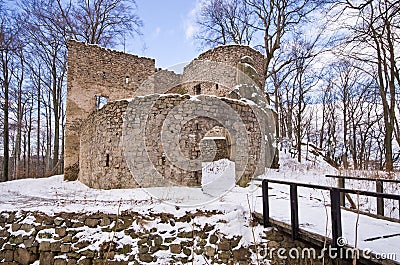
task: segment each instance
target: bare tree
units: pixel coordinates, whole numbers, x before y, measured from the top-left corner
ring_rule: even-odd
[[[48,165],[48,170],[54,170],[58,165],[60,150],[60,127],[61,117],[60,115],[63,102],[62,97],[62,91],[65,85],[63,78],[66,71],[66,43],[68,36],[61,34],[67,34],[63,31],[59,30],[65,24],[61,23],[56,25],[54,21],[62,21],[62,17],[53,3],[48,3],[44,1],[39,1],[33,0],[31,1],[25,1],[23,8],[27,20],[25,24],[29,33],[27,37],[32,44],[31,48],[41,59],[44,64],[48,78],[44,84],[47,91],[48,98],[46,101],[52,103],[47,105],[49,109],[47,119],[54,117],[54,123],[49,120],[48,125],[54,124],[54,128],[48,132],[47,143],[49,147],[51,139],[53,139],[53,150],[47,149]],[[51,153],[53,158],[50,161]]]
[[[22,0],[15,4],[18,8],[13,12],[6,10],[0,1],[0,41],[1,55],[0,59],[1,97],[1,125],[4,129],[1,133],[4,156],[2,170],[6,180],[10,179],[12,168],[14,177],[22,176],[17,170],[24,171],[27,177],[32,170],[31,163],[36,163],[36,176],[61,172],[63,160],[63,132],[65,113],[64,107],[66,91],[66,77],[67,41],[72,38],[94,44],[98,44],[109,47],[119,44],[126,35],[138,36],[143,23],[136,13],[136,5],[134,0],[88,0],[84,1],[70,0]],[[31,147],[35,143],[36,160],[31,159]],[[13,164],[9,162],[11,153],[13,157]],[[31,141],[32,136],[36,136],[36,141]],[[9,164],[14,167],[9,168]],[[42,168],[43,172],[39,173]]]
[[[210,46],[225,45],[230,43],[250,45],[256,30],[249,25],[255,23],[255,17],[253,16],[249,6],[243,0],[211,0],[203,5],[196,22],[200,27],[200,31],[195,36],[195,38],[201,41],[202,46]]]
[[[276,1],[254,0],[235,1],[213,0],[204,3],[200,12],[197,22],[200,28],[200,33],[195,37],[208,46],[213,46],[232,43],[241,44],[250,44],[265,53],[266,59],[264,65],[264,76],[268,77],[271,73],[269,68],[275,54],[280,49],[286,35],[302,23],[307,21],[310,15],[318,8],[322,12],[324,4],[328,2],[323,0],[280,0]],[[275,66],[274,71],[278,71],[287,64],[291,60],[283,62],[279,67]]]
[[[4,7],[2,2],[0,2],[0,83],[3,100],[2,109],[4,113],[3,118],[3,169],[1,181],[8,181],[10,176],[9,168],[10,146],[10,138],[9,117],[10,103],[9,98],[12,78],[15,70],[16,62],[16,53],[21,45],[18,36],[20,29],[20,27],[16,25],[11,12]]]
[[[69,34],[74,38],[92,44],[98,44],[107,47],[112,47],[123,41],[126,35],[133,37],[141,34],[141,29],[143,25],[142,21],[136,13],[137,8],[134,0],[95,0],[71,1],[67,4],[63,4],[63,1],[57,0],[58,8],[62,17],[65,28],[68,28]]]
[[[400,7],[397,1],[385,0],[377,0],[361,1],[361,3],[356,4],[349,0],[344,3],[347,8],[349,8],[356,13],[358,24],[349,26],[352,35],[347,41],[346,51],[352,51],[348,54],[355,59],[362,62],[370,67],[370,73],[377,73],[376,77],[383,109],[383,117],[385,130],[384,137],[385,161],[385,169],[389,171],[393,170],[393,151],[392,142],[394,134],[396,119],[395,109],[396,107],[396,90],[400,85],[399,70],[398,61],[399,57],[397,52],[400,46],[399,30],[400,16]]]
[[[349,150],[348,137],[350,118],[351,115],[349,112],[351,101],[355,98],[361,99],[363,97],[357,97],[357,95],[353,95],[354,88],[356,85],[359,72],[357,70],[352,64],[350,60],[341,60],[334,63],[330,69],[332,69],[335,75],[335,81],[333,84],[337,91],[338,96],[338,100],[341,102],[340,107],[342,111],[343,127],[343,141],[342,160],[344,168],[346,169],[349,167],[347,158]],[[354,116],[351,118],[355,118]]]

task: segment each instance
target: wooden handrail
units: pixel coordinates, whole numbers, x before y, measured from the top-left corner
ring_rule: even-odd
[[[263,218],[263,223],[264,227],[268,227],[270,224],[269,217],[270,219],[269,207],[268,183],[272,183],[286,185],[290,186],[290,207],[291,219],[292,239],[295,240],[298,238],[299,232],[298,200],[297,188],[302,187],[330,191],[331,218],[332,228],[332,247],[337,248],[343,247],[337,242],[342,236],[341,209],[340,204],[340,193],[347,193],[369,196],[379,198],[391,199],[400,201],[400,195],[394,194],[387,194],[379,192],[374,192],[333,187],[311,184],[269,179],[254,178],[255,181],[262,181]]]

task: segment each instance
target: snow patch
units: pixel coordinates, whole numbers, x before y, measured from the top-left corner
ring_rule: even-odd
[[[201,183],[203,192],[212,196],[219,196],[221,195],[235,186],[235,163],[227,159],[222,159],[217,161],[211,162],[202,162],[202,179]]]

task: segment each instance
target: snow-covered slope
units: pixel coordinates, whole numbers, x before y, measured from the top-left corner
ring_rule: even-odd
[[[190,212],[216,210],[223,213],[217,217],[212,216],[199,218],[197,222],[206,223],[215,223],[217,218],[219,230],[225,234],[242,236],[241,245],[246,247],[254,242],[261,242],[264,229],[260,225],[253,228],[249,225],[251,211],[262,212],[261,191],[259,187],[260,182],[256,181],[246,188],[234,187],[219,197],[210,196],[200,188],[176,187],[138,189],[98,190],[89,188],[78,181],[68,182],[63,181],[62,175],[39,179],[26,179],[0,183],[0,211],[39,211],[51,215],[58,212],[94,212],[115,213],[126,210],[133,210],[144,215],[151,213],[170,213],[178,217]],[[303,154],[304,162],[299,163],[287,153],[282,152],[280,162],[281,166],[279,170],[268,169],[262,177],[332,186],[336,186],[336,181],[331,178],[325,178],[326,174],[341,174],[319,156]],[[323,234],[329,223],[326,212],[329,211],[329,194],[315,189],[299,188],[300,227],[304,229]],[[399,224],[382,220],[378,222],[370,217],[360,217],[359,245],[378,251],[384,251],[386,246],[391,251],[396,250],[396,238],[372,241],[362,241],[375,235],[379,236],[389,234],[400,233],[400,228]],[[287,186],[271,184],[270,198],[271,202],[271,217],[290,223],[289,194]],[[226,183],[230,183],[234,174],[234,164],[230,161],[219,162],[208,165],[205,171],[203,189],[212,182],[224,175],[229,175]],[[355,228],[354,213],[343,211],[343,230],[348,240],[352,244]],[[365,210],[372,206],[366,203],[360,206]],[[349,183],[348,188],[356,184]],[[157,226],[156,222],[148,225]],[[158,193],[157,197],[151,196]]]

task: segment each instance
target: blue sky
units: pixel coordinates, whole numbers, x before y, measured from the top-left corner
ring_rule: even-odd
[[[194,14],[200,6],[200,0],[135,0],[138,8],[137,12],[144,24],[142,30],[143,36],[132,39],[127,39],[125,45],[126,52],[156,59],[156,67],[167,68],[182,63],[189,62],[200,54],[199,45],[195,44],[191,37],[195,31]],[[16,3],[10,0],[5,3],[11,7]],[[123,51],[124,47],[121,45],[114,48]]]
[[[144,22],[143,35],[140,39],[127,40],[126,45],[126,52],[127,52],[156,59],[156,67],[166,68],[181,63],[191,61],[200,53],[199,46],[195,44],[191,37],[194,29],[193,16],[194,10],[199,6],[197,0],[136,0],[138,8],[138,14]],[[124,48],[117,47],[119,50]]]

